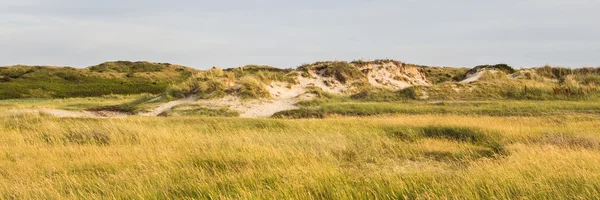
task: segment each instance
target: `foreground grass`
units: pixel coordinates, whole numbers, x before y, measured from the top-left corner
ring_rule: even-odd
[[[508,117],[452,115],[404,115],[370,118],[334,118],[319,120],[306,120],[171,117],[167,118],[83,119],[58,118],[47,116],[11,114],[4,112],[0,116],[0,198],[15,199],[101,199],[108,198],[131,199],[195,198],[304,199],[392,198],[407,199],[480,199],[485,198],[508,199],[522,198],[541,199],[588,199],[600,196],[600,135],[597,129],[600,125],[597,116],[581,115],[522,117]]]

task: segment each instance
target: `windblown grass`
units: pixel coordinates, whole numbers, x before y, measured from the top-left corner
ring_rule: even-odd
[[[0,192],[2,198],[15,199],[64,198],[91,199],[116,198],[125,199],[202,198],[251,199],[363,199],[367,198],[394,199],[587,199],[599,196],[600,150],[595,145],[600,137],[596,129],[600,124],[597,117],[488,117],[421,115],[405,115],[377,118],[342,118],[319,120],[297,120],[173,117],[169,118],[83,119],[56,118],[48,116],[4,114],[0,115],[0,144],[3,148],[0,157]],[[543,139],[546,137],[572,139]],[[545,133],[563,133],[558,136]]]

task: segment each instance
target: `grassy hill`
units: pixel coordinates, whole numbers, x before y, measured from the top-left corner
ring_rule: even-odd
[[[58,98],[99,96],[113,94],[139,94],[143,93],[162,94],[176,98],[181,98],[192,95],[208,98],[222,97],[226,95],[238,95],[246,99],[271,97],[265,88],[273,82],[280,82],[292,85],[301,85],[309,90],[311,88],[362,101],[393,101],[410,99],[415,100],[457,100],[530,99],[591,99],[599,97],[600,68],[564,68],[548,66],[528,69],[516,69],[505,64],[475,66],[471,69],[465,68],[437,67],[409,64],[391,60],[345,62],[341,61],[328,61],[302,65],[295,69],[281,69],[269,66],[249,65],[237,68],[198,70],[167,63],[133,62],[125,61],[108,62],[81,69],[66,67],[28,66],[19,66],[0,67],[0,99],[27,98]],[[460,81],[477,75],[476,80],[466,83]]]
[[[0,99],[27,98],[55,98],[100,96],[104,95],[117,94],[162,93],[169,85],[180,83],[185,80],[193,73],[193,69],[166,63],[134,62],[122,61],[108,62],[82,69],[67,67],[33,66],[25,66],[21,65],[4,67],[0,67]]]

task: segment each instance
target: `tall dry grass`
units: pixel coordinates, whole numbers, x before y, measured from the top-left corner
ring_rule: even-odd
[[[384,117],[358,118],[341,117],[317,120],[309,119],[298,120],[176,117],[162,118],[146,117],[131,117],[123,119],[74,119],[26,114],[15,114],[2,111],[0,122],[0,198],[7,199],[165,199],[170,198],[207,199],[364,199],[368,198],[395,199],[588,199],[600,196],[600,152],[598,148],[600,120],[595,116],[500,117],[457,115],[401,115]],[[504,150],[494,151],[490,142],[496,142]]]

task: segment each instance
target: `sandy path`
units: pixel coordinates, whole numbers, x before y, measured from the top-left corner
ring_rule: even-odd
[[[183,104],[188,103],[192,103],[196,101],[196,97],[195,96],[191,96],[183,99],[181,99],[174,101],[169,102],[162,105],[150,112],[138,114],[141,116],[157,116],[162,113],[166,111],[170,110],[174,107]]]
[[[195,103],[197,103],[208,107],[217,108],[225,106],[232,110],[235,110],[241,113],[239,117],[246,118],[266,118],[271,116],[275,113],[280,111],[287,110],[295,109],[298,107],[294,105],[298,102],[298,98],[271,99],[273,100],[241,100],[240,98],[233,96],[227,96],[221,99],[211,100],[200,100]]]
[[[199,100],[195,102],[209,107],[217,108],[225,106],[232,110],[235,110],[241,113],[239,117],[246,118],[265,118],[270,117],[277,112],[286,110],[297,109],[295,105],[298,101],[309,98],[311,96],[306,95],[306,91],[302,85],[288,85],[288,83],[276,82],[272,82],[267,88],[271,95],[272,99],[263,99],[243,100],[238,97],[230,95],[220,99],[204,100]]]
[[[270,117],[274,114],[281,111],[286,110],[296,109],[298,107],[294,105],[297,101],[293,99],[277,99],[279,100],[274,100],[270,102],[266,102],[257,104],[249,107],[250,108],[240,115],[240,117],[245,118],[265,118]]]

